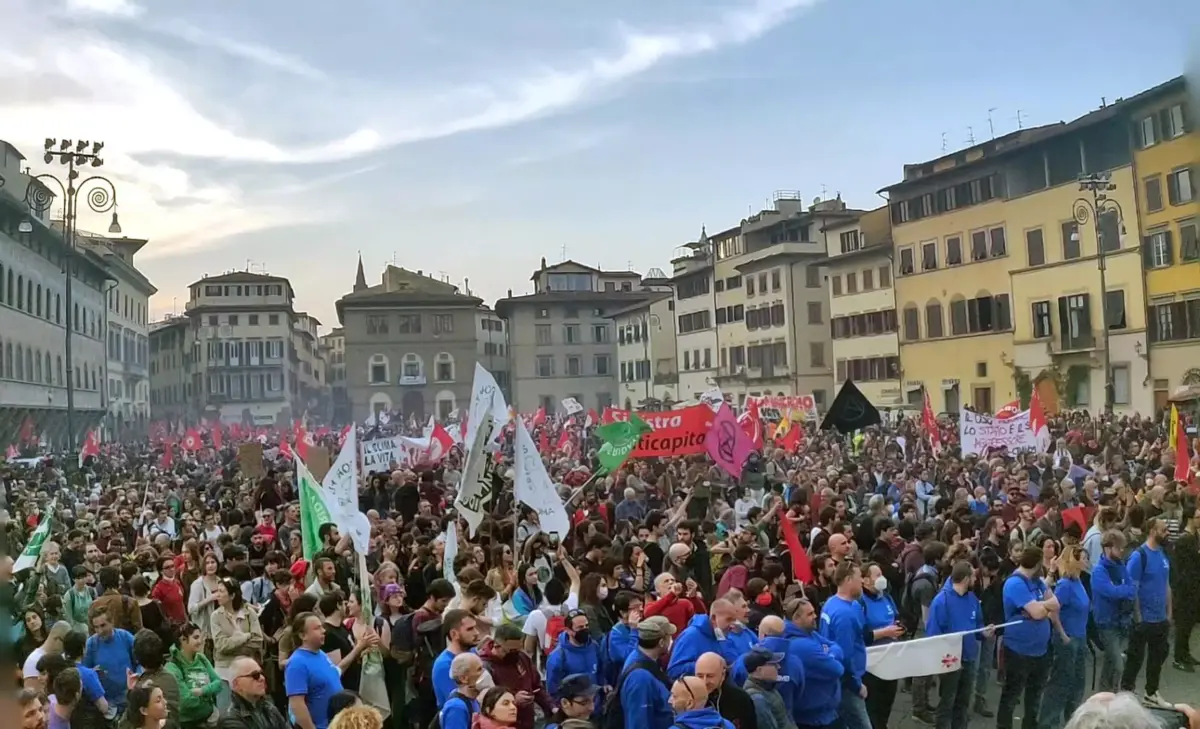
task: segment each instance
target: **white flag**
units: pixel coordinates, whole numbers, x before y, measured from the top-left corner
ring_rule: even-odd
[[[568,416],[572,416],[584,410],[583,406],[574,398],[569,397],[561,400],[561,404]]]
[[[495,422],[490,411],[484,411],[480,428],[476,432],[465,462],[454,506],[461,517],[468,522],[469,535],[473,538],[484,517],[486,504],[491,500],[492,482],[486,467],[489,457],[486,446],[491,442],[495,429]]]
[[[456,522],[452,521],[447,526],[445,534],[443,566],[443,577],[452,584],[457,584],[457,577],[454,571],[453,565],[458,553],[458,547],[457,526]]]
[[[984,628],[971,631],[958,632],[913,640],[868,647],[866,651],[867,662],[866,671],[885,681],[912,677],[934,675],[952,672],[961,668],[961,654],[964,637],[983,632]],[[993,626],[998,629],[1018,624],[1020,620]]]
[[[434,416],[431,414],[429,417],[427,422],[423,429],[422,434],[423,438],[428,438],[432,435],[436,422]]]
[[[43,547],[49,536],[52,518],[56,505],[56,501],[51,503],[43,517],[41,522],[31,535],[29,542],[13,565],[12,572],[17,573],[35,566],[41,553]]]
[[[510,420],[511,416],[502,392],[491,374],[477,361],[474,376],[472,394],[468,414],[467,427],[463,443],[472,444],[483,420],[483,412],[489,412],[497,425],[494,431],[492,441],[498,438],[502,429]]]
[[[542,461],[541,456],[528,431],[522,423],[516,423],[515,460],[515,493],[517,500],[538,512],[541,530],[548,533],[556,533],[562,540],[570,534],[570,522],[562,502],[558,495]]]
[[[347,435],[337,458],[321,484],[322,495],[331,516],[340,529],[348,532],[357,553],[363,556],[369,552],[370,523],[365,514],[359,510],[358,495],[358,460],[355,431],[351,430]]]

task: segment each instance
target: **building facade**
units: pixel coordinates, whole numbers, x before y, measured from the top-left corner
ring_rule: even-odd
[[[1164,407],[1171,391],[1185,384],[1200,384],[1200,188],[1200,133],[1197,129],[1198,110],[1181,76],[1134,98],[1127,119],[1133,131],[1133,156],[1141,229],[1129,233],[1141,235],[1148,307],[1149,367],[1155,407]]]
[[[148,241],[140,239],[103,237],[90,234],[80,234],[79,245],[86,248],[101,260],[107,273],[105,323],[107,358],[105,378],[107,386],[107,414],[105,422],[105,435],[107,439],[120,440],[146,437],[150,413],[149,344],[149,298],[158,291],[135,266],[134,257]]]
[[[190,319],[185,316],[172,316],[151,324],[149,328],[149,384],[150,418],[156,421],[183,422],[188,423],[199,421],[195,405],[196,395],[193,391],[193,378],[195,335]]]
[[[676,320],[674,314],[675,301],[669,281],[662,277],[652,277],[658,270],[653,268],[642,286],[653,294],[644,301],[612,311],[608,316],[612,319],[617,341],[617,364],[619,383],[617,402],[620,407],[627,409],[669,409],[678,399],[679,376],[677,364]]]
[[[508,331],[504,321],[490,308],[481,305],[477,313],[478,326],[476,330],[478,338],[476,352],[477,361],[491,373],[507,399],[511,390],[509,371]]]
[[[236,271],[203,278],[191,284],[185,310],[194,333],[192,378],[193,410],[198,417],[230,424],[237,423],[249,426],[288,426],[304,413],[306,404],[299,396],[298,373],[301,369],[299,353],[294,343],[294,292],[287,278],[249,272]]]
[[[685,244],[672,258],[676,346],[676,364],[678,377],[676,397],[682,401],[694,400],[715,386],[720,362],[719,330],[715,322],[717,300],[714,286],[717,248],[724,249],[740,239],[739,229],[725,231],[715,236],[716,244],[702,229],[700,237],[696,242]],[[744,316],[744,304],[735,308],[738,316]],[[735,271],[730,273],[741,281]]]
[[[543,257],[541,266],[533,275],[534,293],[521,296],[509,296],[496,302],[495,312],[507,323],[511,390],[509,403],[520,412],[532,412],[542,407],[548,412],[561,411],[561,399],[572,397],[585,407],[600,410],[617,402],[618,388],[617,347],[609,312],[646,300],[651,293],[642,288],[640,274],[626,271],[603,271],[568,260],[549,267]]]
[[[293,384],[292,399],[302,407],[301,414],[305,413],[321,422],[328,422],[332,416],[332,393],[328,381],[328,361],[320,345],[319,320],[305,312],[297,312],[293,318],[293,345],[298,357]]]
[[[477,312],[482,301],[449,282],[390,265],[385,268],[379,285],[367,286],[360,259],[354,290],[336,302],[344,339],[346,389],[352,417],[359,422],[381,411],[423,424],[431,414],[442,421],[470,400],[477,343]]]
[[[900,356],[895,292],[892,285],[892,244],[888,210],[886,206],[850,218],[829,223],[825,228],[825,283],[828,292],[832,355],[835,369],[835,393],[847,379],[852,380],[868,399],[877,406],[894,406],[906,403],[900,377]]]
[[[106,409],[105,291],[110,281],[102,260],[85,247],[68,245],[61,234],[61,227],[49,223],[48,210],[32,211],[25,200],[27,185],[41,185],[20,170],[25,158],[12,146],[0,140],[0,296],[0,445],[15,444],[34,436],[60,447],[78,446],[85,432],[102,424]],[[73,409],[70,430],[67,422],[68,378],[72,389]],[[67,297],[65,272],[73,271],[71,297]],[[70,355],[67,346],[68,331],[70,338]]]
[[[327,377],[331,392],[332,408],[332,421],[339,425],[351,422],[352,418],[351,408],[346,385],[345,350],[345,342],[344,331],[341,327],[336,327],[330,333],[321,336],[321,346],[328,364],[328,373]]]

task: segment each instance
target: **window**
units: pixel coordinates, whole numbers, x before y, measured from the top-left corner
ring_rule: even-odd
[[[239,325],[239,315],[229,315],[229,326],[235,326]]]
[[[709,328],[711,327],[711,313],[708,309],[688,314],[683,314],[678,317],[678,334],[684,334]]]
[[[563,325],[564,343],[567,344],[581,344],[580,330],[579,325],[573,324]]]
[[[950,315],[951,331],[952,335],[964,335],[969,333],[968,314],[967,300],[960,298],[951,301],[950,306]]]
[[[536,373],[538,377],[550,377],[554,375],[554,357],[546,355],[539,355],[536,359]]]
[[[763,272],[758,275],[758,289],[760,293],[767,293],[767,283],[768,277],[766,272]]]
[[[1200,261],[1200,237],[1198,237],[1198,230],[1196,220],[1180,223],[1181,251],[1180,260],[1184,262],[1191,262]]]
[[[899,275],[910,275],[914,273],[914,252],[912,246],[900,249]]]
[[[1045,264],[1045,255],[1043,235],[1043,231],[1040,228],[1026,231],[1027,265],[1032,266],[1038,266]]]
[[[1073,220],[1062,223],[1061,228],[1062,238],[1063,254],[1064,260],[1073,260],[1081,257],[1081,247],[1078,232],[1078,224]]]
[[[218,326],[219,317],[215,315],[209,315],[208,320],[208,326]]]
[[[676,286],[676,297],[681,300],[709,294],[711,293],[710,284],[710,280],[706,274],[699,275],[684,279],[678,282]]]
[[[598,343],[607,343],[610,341],[608,325],[603,324],[594,324],[592,327],[592,334],[593,342]]]
[[[369,380],[370,384],[386,384],[389,382],[388,369],[388,361],[386,356],[382,354],[376,354],[371,356],[369,367]]]
[[[455,378],[455,364],[453,356],[446,352],[441,352],[436,355],[435,360],[435,380],[439,382],[452,382]]]
[[[916,306],[910,305],[903,310],[903,333],[905,341],[918,341],[920,338],[919,323],[919,312]]]
[[[1087,348],[1092,345],[1093,339],[1090,321],[1090,296],[1086,294],[1078,294],[1058,298],[1061,329],[1060,335],[1062,349],[1066,350]]]
[[[755,293],[755,281],[754,277],[750,276],[745,279],[745,288],[747,296],[753,296]]]
[[[1115,405],[1130,405],[1130,369],[1128,365],[1124,364],[1113,364],[1111,367],[1111,375],[1113,382],[1113,401]]]
[[[566,374],[569,376],[578,376],[582,375],[582,362],[581,357],[574,355],[566,356]]]
[[[577,306],[564,306],[564,318],[571,319],[575,319],[579,318],[579,310]]]
[[[999,227],[989,229],[990,251],[990,257],[995,258],[1002,257],[1007,255],[1005,228]]]
[[[422,330],[420,314],[405,314],[399,315],[398,320],[397,332],[403,334],[419,334]]]
[[[854,230],[840,233],[840,244],[842,253],[848,253],[859,249],[860,245],[859,240],[859,231]]]
[[[815,367],[825,367],[825,347],[824,342],[810,342],[810,366]]]
[[[1144,262],[1147,268],[1163,268],[1173,264],[1173,253],[1172,234],[1170,230],[1160,230],[1147,236],[1143,248]]]
[[[926,306],[926,334],[928,338],[939,338],[944,336],[942,307],[939,301],[931,301]]]
[[[690,358],[690,353],[688,350],[684,350],[683,355],[683,368],[685,371],[691,369]]]
[[[857,275],[854,271],[846,274],[846,294],[854,294],[858,292],[857,279]]]
[[[1039,339],[1051,337],[1053,333],[1053,328],[1050,301],[1038,301],[1032,303],[1031,307],[1032,311],[1033,335],[1035,339]]]
[[[1124,290],[1105,291],[1105,305],[1106,325],[1109,330],[1116,330],[1125,329],[1127,326]]]
[[[388,321],[386,315],[366,315],[366,327],[368,335],[384,335],[388,333]]]
[[[269,325],[275,326],[279,324],[279,314],[269,314],[268,321]]]
[[[1168,199],[1171,205],[1180,205],[1188,203],[1194,199],[1195,190],[1193,186],[1192,170],[1188,167],[1171,172],[1168,176]]]
[[[546,308],[539,308],[536,313],[536,318],[541,319],[546,319],[550,317],[549,310]]]
[[[937,241],[922,243],[922,271],[936,270],[938,268]]]
[[[1187,133],[1188,129],[1188,121],[1186,117],[1186,111],[1183,104],[1177,104],[1161,112],[1161,117],[1164,139],[1169,140],[1180,137]]]
[[[1163,209],[1162,182],[1160,176],[1153,176],[1145,179],[1144,184],[1146,203],[1148,212],[1156,212]]]
[[[597,376],[606,376],[610,375],[610,360],[609,355],[594,355],[594,371]]]
[[[726,290],[731,290],[739,288],[742,288],[743,283],[741,275],[737,275],[726,278],[725,283]]]
[[[890,286],[890,282],[891,270],[889,266],[884,266],[879,268],[879,284],[881,288],[886,288]]]
[[[433,317],[433,334],[446,334],[454,332],[454,319],[452,314],[435,314]]]
[[[862,287],[864,291],[868,291],[874,288],[873,276],[874,272],[873,269],[867,269],[862,272]]]
[[[821,302],[808,302],[807,306],[808,312],[808,324],[821,324],[823,319],[822,306]]]
[[[1138,127],[1140,147],[1144,149],[1154,145],[1157,141],[1156,137],[1155,118],[1152,116],[1148,116],[1140,120]]]
[[[772,291],[779,291],[781,288],[781,272],[778,268],[771,271],[771,281]]]
[[[259,315],[248,315],[248,326],[259,326]]]
[[[837,296],[842,294],[842,280],[840,275],[834,275],[830,277],[831,285],[832,295]]]
[[[946,239],[946,245],[947,249],[946,258],[946,265],[949,266],[961,265],[963,261],[962,254],[961,238],[958,236],[951,236]]]
[[[987,231],[976,231],[971,234],[971,261],[978,261],[984,260],[988,257],[987,240]]]
[[[1104,252],[1109,253],[1121,250],[1121,223],[1118,214],[1112,210],[1107,210],[1099,216],[1098,227],[1098,232],[1100,239],[1100,244]]]
[[[548,345],[552,344],[552,339],[551,326],[540,324],[535,326],[536,345]]]

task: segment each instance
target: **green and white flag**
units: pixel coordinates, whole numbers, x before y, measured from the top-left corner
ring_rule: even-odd
[[[53,501],[48,508],[41,522],[32,534],[28,544],[13,565],[13,573],[20,572],[35,566],[40,556],[43,547],[49,537],[53,513],[56,507]]]
[[[299,493],[303,558],[310,563],[323,546],[318,531],[322,525],[333,522],[320,484],[311,473],[300,458],[296,456],[295,463],[297,485]]]

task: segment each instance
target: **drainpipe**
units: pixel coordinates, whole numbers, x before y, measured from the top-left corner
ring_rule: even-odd
[[[1143,357],[1146,364],[1146,375],[1143,381],[1143,388],[1153,380],[1151,368],[1152,349],[1150,345],[1149,331],[1152,324],[1149,315],[1148,282],[1148,273],[1143,261],[1144,254],[1142,249],[1144,237],[1141,218],[1141,194],[1136,164],[1136,155],[1132,137],[1132,128],[1128,130],[1130,149],[1130,161],[1134,206],[1134,213],[1138,222],[1136,246],[1139,259],[1139,267],[1142,292],[1142,312],[1145,319],[1145,327],[1143,335],[1145,340],[1145,351]],[[1151,411],[1153,412],[1154,395],[1152,388],[1151,401]],[[1107,331],[1107,322],[1103,323]],[[1120,225],[1124,225],[1124,221],[1120,221]]]

